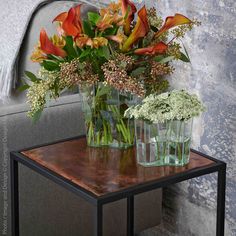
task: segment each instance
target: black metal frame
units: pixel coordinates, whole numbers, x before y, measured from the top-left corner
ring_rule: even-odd
[[[11,152],[10,158],[11,186],[11,198],[12,220],[12,236],[19,236],[19,208],[18,163],[20,163],[26,166],[47,178],[62,186],[83,198],[92,204],[96,206],[95,219],[95,231],[93,235],[102,236],[103,226],[103,205],[112,202],[125,198],[127,199],[127,236],[134,236],[134,196],[137,194],[160,188],[190,179],[215,172],[218,172],[217,199],[217,213],[216,232],[216,236],[224,236],[225,206],[226,171],[226,163],[206,155],[192,149],[191,151],[215,162],[205,167],[190,170],[183,173],[176,174],[172,176],[162,178],[158,180],[150,181],[146,183],[127,188],[123,190],[112,193],[99,197],[88,191],[82,188],[70,181],[48,169],[40,165],[34,161],[28,158],[19,152]]]

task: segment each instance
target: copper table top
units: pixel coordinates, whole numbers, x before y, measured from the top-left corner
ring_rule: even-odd
[[[95,148],[87,147],[85,137],[44,146],[21,152],[25,156],[40,165],[71,181],[80,187],[94,194],[98,197],[131,187],[160,179],[166,177],[172,176],[180,173],[184,173],[191,170],[208,166],[215,163],[215,162],[198,154],[191,152],[189,164],[183,167],[144,167],[136,163],[135,152],[134,148],[123,150],[107,148]]]

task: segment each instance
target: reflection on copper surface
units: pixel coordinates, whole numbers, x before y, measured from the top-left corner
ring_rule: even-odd
[[[135,152],[134,148],[123,150],[108,148],[97,148],[87,147],[85,138],[81,138],[74,140],[68,141],[46,146],[22,152],[26,156],[41,165],[72,181],[81,187],[99,196],[112,192],[118,191],[122,189],[146,182],[155,180],[172,175],[208,165],[214,163],[214,162],[194,153],[191,153],[190,162],[187,166],[181,167],[142,167],[136,163]]]

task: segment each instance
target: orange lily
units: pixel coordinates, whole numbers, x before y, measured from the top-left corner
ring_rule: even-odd
[[[116,35],[113,35],[107,36],[107,38],[120,44],[122,44],[127,38],[124,34],[123,32],[118,31]]]
[[[155,36],[156,38],[158,37],[165,32],[171,28],[181,25],[185,24],[189,24],[193,22],[192,21],[183,15],[177,13],[177,14],[174,15],[176,16],[171,16],[167,17],[164,24],[161,29],[157,32],[156,32]]]
[[[59,47],[55,46],[50,40],[47,35],[45,30],[43,28],[40,33],[40,47],[42,51],[46,54],[52,54],[58,56],[65,57],[67,55],[65,51]]]
[[[137,49],[133,52],[136,54],[141,55],[149,55],[164,54],[166,51],[168,47],[165,43],[161,42],[160,42],[155,45],[149,47]]]
[[[65,33],[68,35],[76,37],[78,34],[82,33],[82,29],[81,16],[80,9],[82,4],[79,5],[70,9],[68,13],[66,12],[64,12],[58,15],[53,21],[53,22],[57,21],[61,23],[61,26]]]
[[[39,42],[35,47],[33,53],[32,51],[31,58],[30,56],[31,61],[40,63],[44,60],[48,58],[47,57],[43,52],[41,49],[40,44]]]
[[[60,22],[64,22],[68,15],[68,12],[63,12],[61,13],[53,19],[53,22],[57,21]]]
[[[113,18],[114,16],[108,13],[106,13],[97,23],[96,25],[100,31],[103,31],[107,29],[107,28],[111,28],[113,27],[112,22],[113,24]]]
[[[137,10],[134,4],[134,3],[129,0],[121,0],[121,8],[123,17],[125,17],[127,13],[128,9],[129,11],[127,17],[125,20],[124,25],[124,31],[126,35],[129,35],[131,30],[130,27],[131,29],[131,22],[132,22],[134,18],[134,14],[138,11]]]
[[[92,39],[87,36],[88,35],[80,35],[76,37],[75,40],[76,45],[80,48],[83,48],[85,46],[92,46]]]
[[[147,16],[147,12],[145,6],[144,6],[139,10],[138,15],[138,17],[137,22],[132,32],[128,38],[125,42],[122,48],[122,51],[127,52],[134,43],[139,39],[143,37],[147,34],[149,30],[149,26]]]

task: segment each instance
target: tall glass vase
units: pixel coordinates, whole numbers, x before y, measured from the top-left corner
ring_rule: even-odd
[[[134,121],[126,118],[124,118],[124,113],[127,108],[132,105],[136,105],[136,100],[134,96],[125,93],[121,93],[117,90],[109,86],[102,83],[97,83],[96,85],[88,86],[83,86],[81,89],[83,100],[83,109],[85,120],[87,143],[88,146],[97,147],[101,147],[105,146],[118,148],[122,148],[126,149],[134,145]]]
[[[177,120],[169,121],[167,127],[167,132],[168,148],[169,152],[165,159],[165,163],[166,165],[175,166],[181,166],[185,165],[189,163],[190,151],[191,141],[192,131],[192,127],[193,119],[191,119],[187,121],[181,121]]]
[[[138,164],[145,166],[161,166],[165,164],[165,158],[168,154],[167,135],[167,128],[166,123],[151,123],[141,120],[135,120],[135,124],[136,144],[136,155]]]

